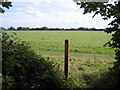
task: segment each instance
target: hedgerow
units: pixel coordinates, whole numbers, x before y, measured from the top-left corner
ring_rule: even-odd
[[[54,63],[51,59],[50,61],[49,58],[43,58],[42,56],[38,55],[32,50],[31,51],[29,43],[26,42],[19,39],[15,37],[15,34],[10,36],[6,33],[4,31],[2,38],[2,63],[3,71],[2,69],[3,83],[3,89],[16,88],[65,88],[70,87],[65,81],[64,77],[63,72],[57,69],[56,66],[58,64]]]

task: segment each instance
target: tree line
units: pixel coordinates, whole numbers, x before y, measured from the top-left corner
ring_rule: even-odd
[[[90,28],[78,27],[80,28],[66,28],[68,29],[64,28],[49,28],[45,26],[43,27],[32,28],[28,27],[17,27],[17,28],[10,26],[12,27],[7,28],[1,27],[1,29],[6,30],[10,30],[21,31],[32,30],[30,31],[35,30],[56,30],[60,31],[58,30],[69,31],[75,30],[80,31],[78,30],[83,31],[104,31],[106,29],[102,29]]]

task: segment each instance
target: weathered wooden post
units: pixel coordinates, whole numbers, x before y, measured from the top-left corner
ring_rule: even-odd
[[[64,66],[65,64],[64,68],[65,76],[67,80],[68,74],[68,63],[69,51],[69,40],[65,40],[65,62]]]

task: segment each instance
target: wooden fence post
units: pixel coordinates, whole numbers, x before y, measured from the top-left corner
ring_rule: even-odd
[[[65,65],[64,63],[65,67],[64,65],[64,71],[66,79],[67,79],[68,75],[68,63],[69,51],[69,40],[65,40]]]

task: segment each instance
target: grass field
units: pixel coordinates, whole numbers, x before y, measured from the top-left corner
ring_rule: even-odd
[[[114,50],[107,47],[103,47],[104,44],[109,40],[110,40],[110,35],[105,34],[104,32],[98,31],[66,31],[16,31],[8,31],[8,33],[15,32],[16,32],[19,38],[28,42],[30,42],[31,45],[34,50],[39,54],[53,57],[57,57],[64,56],[64,45],[65,39],[69,39],[70,41],[70,57],[78,58],[84,56],[97,57],[103,59],[109,59],[111,60],[114,54]]]
[[[64,47],[65,39],[69,39],[70,41],[70,48],[69,65],[69,69],[70,73],[75,73],[71,75],[77,76],[77,80],[75,82],[80,85],[77,86],[90,87],[90,83],[88,86],[85,79],[85,78],[89,78],[91,77],[87,75],[92,75],[92,79],[97,78],[98,80],[101,76],[100,73],[107,72],[108,68],[111,67],[114,59],[114,50],[110,48],[106,47],[103,47],[103,46],[106,42],[110,40],[111,36],[112,35],[108,35],[101,31],[6,31],[10,34],[13,32],[15,32],[19,38],[28,42],[30,42],[31,46],[32,46],[31,49],[35,50],[37,54],[39,54],[47,58],[52,58],[53,61],[54,59],[56,63],[60,64],[60,69],[64,70]],[[81,85],[80,83],[79,81],[81,81]]]

